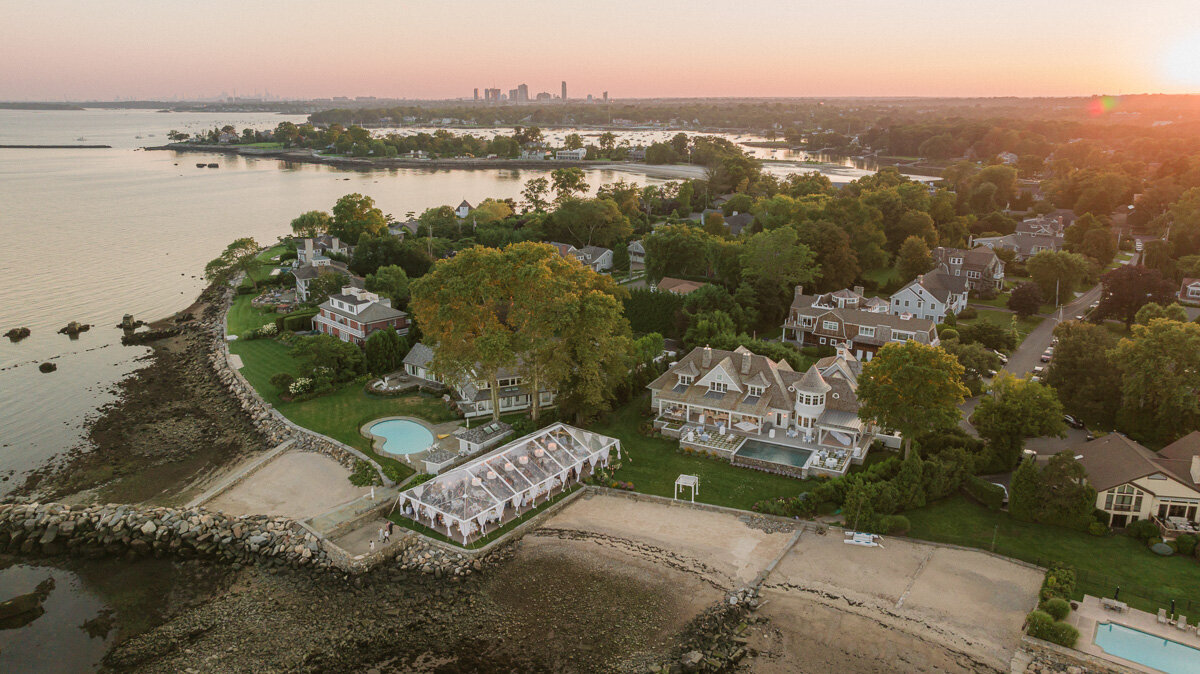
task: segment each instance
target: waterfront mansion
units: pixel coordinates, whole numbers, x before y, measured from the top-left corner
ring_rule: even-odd
[[[794,371],[787,362],[777,362],[741,347],[731,352],[698,346],[649,385],[656,428],[669,437],[678,437],[682,447],[717,453],[730,459],[733,464],[803,478],[812,474],[843,475],[851,464],[861,464],[874,440],[883,439],[888,445],[898,445],[898,437],[879,435],[874,427],[858,417],[857,382],[862,363],[844,346],[803,373]]]
[[[405,373],[411,377],[422,380],[432,388],[445,388],[449,391],[455,405],[464,416],[470,418],[492,415],[491,382],[479,376],[473,371],[462,377],[450,380],[433,370],[434,349],[423,343],[416,343],[403,360]],[[501,368],[496,381],[500,413],[505,414],[529,410],[532,406],[532,388],[516,368]],[[556,391],[543,388],[540,392],[539,406],[543,409],[555,406]]]
[[[802,286],[797,286],[790,310],[783,326],[783,339],[799,346],[823,346],[844,347],[858,359],[869,360],[886,343],[912,340],[935,346],[939,344],[936,323],[928,318],[920,318],[910,313],[891,314],[889,301],[864,297],[860,288],[816,295],[804,295]]]

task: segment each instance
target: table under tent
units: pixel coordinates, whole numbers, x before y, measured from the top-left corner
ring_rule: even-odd
[[[465,544],[490,532],[550,499],[553,495],[586,478],[598,467],[606,466],[613,448],[620,458],[620,442],[616,439],[560,423],[555,424],[508,443],[422,484],[400,493],[398,497],[398,508],[403,515]]]

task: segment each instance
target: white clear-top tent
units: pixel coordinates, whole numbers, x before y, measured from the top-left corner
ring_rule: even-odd
[[[580,480],[598,466],[606,466],[613,448],[620,458],[620,440],[564,424],[557,423],[504,445],[400,494],[397,503],[405,516],[462,539],[464,543],[477,537],[535,504],[538,498]]]

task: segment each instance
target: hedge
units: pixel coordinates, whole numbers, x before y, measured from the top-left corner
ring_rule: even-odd
[[[1027,615],[1027,632],[1030,636],[1070,648],[1074,646],[1079,637],[1079,633],[1077,629],[1065,622],[1055,621],[1052,616],[1042,610],[1036,610]]]
[[[304,332],[312,330],[312,319],[317,313],[316,309],[315,310],[300,311],[278,317],[274,320],[279,332],[291,331],[294,332]]]
[[[973,475],[968,475],[963,484],[963,489],[968,495],[981,503],[991,510],[1000,510],[1003,505],[1004,489],[999,485],[988,482]]]
[[[1059,621],[1063,620],[1069,615],[1071,608],[1070,603],[1065,599],[1058,597],[1053,597],[1039,604],[1039,609],[1050,615],[1054,619]]]
[[[1059,563],[1051,563],[1039,593],[1039,600],[1044,601],[1056,597],[1069,600],[1075,592],[1076,578],[1075,572],[1072,567]]]

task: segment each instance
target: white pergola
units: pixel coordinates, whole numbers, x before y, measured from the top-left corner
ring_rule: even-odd
[[[554,489],[565,489],[568,484],[582,480],[584,471],[607,465],[610,452],[615,448],[620,459],[620,440],[557,422],[546,428],[506,444],[459,467],[399,494],[397,504],[405,516],[436,529],[443,529],[451,536],[459,535],[464,543],[482,534],[525,506],[535,505],[540,497],[548,498]]]
[[[691,502],[695,503],[695,497],[698,492],[699,478],[695,475],[680,474],[675,482],[674,493],[674,498],[679,499],[679,490],[690,487],[691,489]]]

